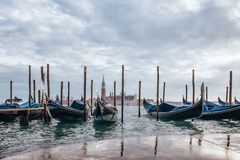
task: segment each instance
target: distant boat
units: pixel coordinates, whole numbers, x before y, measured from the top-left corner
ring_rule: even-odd
[[[71,120],[79,118],[84,116],[84,105],[83,101],[75,100],[74,100],[70,106],[63,106],[56,102],[48,98],[47,97],[48,105],[49,109],[52,116],[54,118],[61,120]],[[88,110],[87,112],[86,110],[86,116],[87,114]]]
[[[185,105],[191,105],[192,103],[185,100],[185,98],[183,96],[182,103]]]
[[[190,105],[184,106],[178,106],[166,103],[162,103],[157,107],[159,107],[159,111],[158,115],[159,119],[166,120],[182,120],[186,119],[197,118],[201,116],[203,111],[203,99],[201,98],[196,104],[189,106]],[[157,117],[157,108],[155,104],[152,104],[148,103],[144,98],[143,103],[144,108],[149,115],[155,118]]]
[[[18,103],[22,102],[23,100],[22,99],[15,96],[14,99],[7,99],[5,100],[5,104]]]
[[[222,98],[218,97],[218,103],[221,105],[230,105],[227,103],[220,99]]]
[[[96,103],[95,105],[96,109],[95,107],[93,114],[94,115],[94,119],[95,121],[112,122],[116,122],[118,119],[118,112],[116,108],[116,107],[111,104],[107,103],[103,100],[101,100],[98,98]]]
[[[240,105],[240,100],[239,102],[235,96],[235,102],[233,102],[237,105]]]

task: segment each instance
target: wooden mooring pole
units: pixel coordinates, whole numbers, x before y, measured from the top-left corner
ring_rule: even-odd
[[[141,115],[141,107],[140,109],[141,105],[141,81],[139,81],[139,92],[138,96],[139,94],[138,101],[138,117],[142,116]]]
[[[226,103],[228,103],[228,87],[226,87]]]
[[[188,99],[188,85],[186,83],[185,88],[185,100],[187,103]]]
[[[208,87],[206,85],[206,101],[208,101]]]
[[[67,101],[69,107],[70,105],[70,81],[68,81],[68,94]]]
[[[12,94],[12,90],[13,86],[12,88],[13,84],[13,81],[10,81],[10,104],[12,104],[13,98]]]
[[[87,68],[85,65],[84,70],[84,88],[83,86],[84,90],[84,112],[83,119],[85,122],[87,118],[86,111],[87,113],[86,104],[86,88],[87,74]]]
[[[157,66],[157,94],[156,98],[157,108],[156,106],[157,113],[157,117],[156,117],[158,122],[159,118],[159,66]]]
[[[60,90],[60,104],[62,107],[63,101],[63,81],[61,81]]]
[[[121,88],[122,86],[121,91],[121,122],[123,123],[124,109],[124,65],[122,65],[122,84]]]
[[[92,109],[93,107],[93,80],[91,80],[91,95],[90,104],[91,106],[90,107],[91,115],[93,115]]]
[[[116,108],[116,81],[114,81],[114,105]]]
[[[192,73],[192,105],[196,104],[195,103],[195,71],[193,68]]]
[[[31,108],[31,65],[29,65],[29,78],[28,83],[29,87],[28,85],[29,89],[29,93],[28,98],[29,106],[27,107]]]
[[[232,103],[232,71],[230,71],[230,75],[229,84],[229,104],[231,107]]]
[[[163,104],[165,101],[165,87],[166,83],[164,81],[163,86]]]
[[[28,109],[31,108],[31,98],[32,100],[31,91],[31,84],[32,86],[31,81],[31,65],[29,65],[29,76],[28,83],[29,87],[28,85],[29,89],[28,102],[30,104],[28,104],[27,119],[31,121],[31,111]]]
[[[41,92],[42,91],[38,90],[38,103],[41,104]]]
[[[33,101],[36,102],[36,80],[33,80]]]
[[[51,65],[47,64],[47,89],[48,93],[47,94],[50,99],[51,94],[49,93],[51,93],[50,88],[50,66]]]

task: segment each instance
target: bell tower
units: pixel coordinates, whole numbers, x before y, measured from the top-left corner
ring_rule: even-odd
[[[106,98],[106,86],[104,76],[103,74],[103,77],[101,89],[101,98],[104,99]]]

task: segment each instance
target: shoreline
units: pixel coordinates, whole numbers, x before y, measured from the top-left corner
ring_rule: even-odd
[[[179,159],[190,159],[192,158],[202,160],[206,159],[213,160],[229,159],[232,160],[239,159],[240,155],[240,146],[237,144],[240,144],[240,134],[234,134],[229,137],[229,147],[227,147],[228,143],[228,135],[224,134],[215,134],[213,135],[168,135],[157,136],[137,137],[133,137],[116,139],[112,139],[79,143],[69,144],[60,145],[49,148],[45,148],[35,151],[18,155],[6,157],[3,159],[8,160],[18,159],[22,160],[35,159],[79,159],[156,159],[166,159],[170,160]]]

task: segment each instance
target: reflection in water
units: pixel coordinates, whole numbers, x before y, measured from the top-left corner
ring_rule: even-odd
[[[227,135],[227,146],[225,150],[225,156],[227,160],[227,158],[229,153],[230,139],[230,135]]]
[[[189,154],[191,157],[192,153],[192,146],[193,148],[192,143],[192,135],[190,135],[189,150]]]
[[[236,130],[235,129],[239,127],[240,127],[240,124],[238,120],[230,120],[232,121],[226,120],[221,120],[217,121],[218,124],[225,127],[232,129]],[[228,131],[230,131],[229,129]]]
[[[190,143],[188,144],[192,145],[192,135],[190,135]]]
[[[170,121],[170,124],[172,124],[176,126],[177,127],[181,127],[183,129],[188,129],[195,132],[192,133],[196,134],[200,134],[200,133],[204,131],[202,130],[198,130],[200,129],[196,128],[197,127],[193,125],[192,121],[180,120],[178,121]]]
[[[155,140],[155,145],[154,154],[156,157],[157,153],[157,148],[158,142],[158,138],[157,136]]]
[[[201,146],[202,142],[202,135],[200,135],[200,137],[198,139],[198,145]]]
[[[94,121],[93,127],[95,130],[95,136],[96,138],[100,138],[108,135],[107,133],[111,134],[112,132],[113,131],[114,131],[117,125],[116,123],[108,122],[104,122]]]
[[[71,133],[70,129],[79,127],[80,126],[84,123],[83,122],[82,120],[78,120],[73,122],[71,121],[60,121],[58,122],[54,131],[55,137],[55,139],[61,139],[63,137],[67,136]]]
[[[230,145],[230,135],[227,135],[227,149]]]
[[[121,149],[120,156],[123,157],[124,147],[124,141],[122,139],[121,144]]]
[[[84,143],[82,149],[82,155],[83,159],[85,157],[87,157],[87,143]]]

